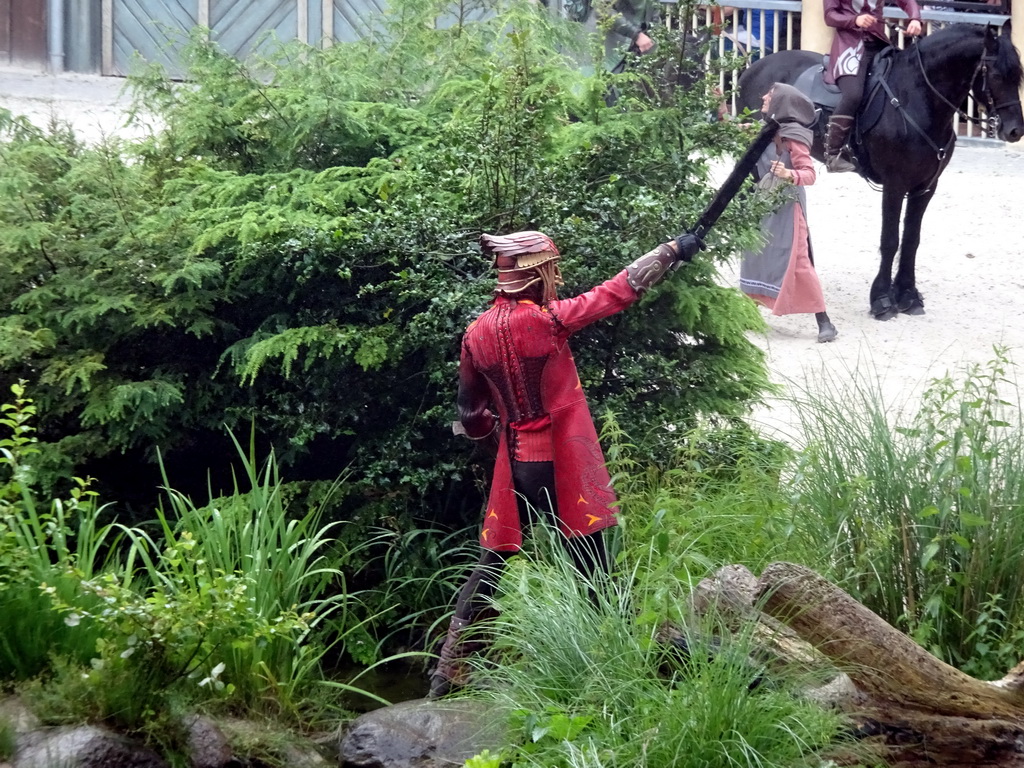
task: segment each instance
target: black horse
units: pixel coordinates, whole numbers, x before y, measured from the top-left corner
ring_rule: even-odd
[[[899,313],[924,314],[924,301],[916,287],[915,264],[923,215],[934,194],[939,176],[950,161],[956,140],[952,124],[953,116],[970,93],[983,106],[1000,139],[1016,143],[1024,134],[1024,122],[1019,95],[1022,77],[1021,58],[1010,40],[1010,27],[1007,21],[1000,36],[995,29],[961,24],[943,29],[887,56],[881,54],[867,85],[851,143],[862,175],[883,188],[883,206],[880,267],[870,290],[870,311],[878,319],[887,320]],[[787,51],[773,54],[753,64],[740,78],[739,107],[759,110],[763,95],[775,82],[792,83],[806,92],[828,113],[829,98],[821,98],[825,87],[819,82],[811,89],[812,69],[821,69],[823,57],[813,52]],[[824,120],[820,120],[813,155],[821,160]],[[907,203],[901,245],[899,223],[905,198]],[[892,278],[892,265],[899,246],[900,258],[896,278]]]

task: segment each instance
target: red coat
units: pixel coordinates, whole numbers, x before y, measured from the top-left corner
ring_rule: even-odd
[[[569,336],[589,324],[628,308],[638,297],[622,273],[578,297],[540,304],[498,296],[492,307],[471,323],[464,334],[460,366],[459,415],[468,436],[479,439],[491,433],[498,418],[499,446],[480,542],[483,548],[500,551],[518,551],[523,541],[511,471],[510,441],[518,439],[519,430],[551,429],[556,496],[561,531],[570,537],[593,533],[615,524],[614,505],[616,500],[568,341]]]
[[[824,75],[827,82],[834,83],[838,77],[857,74],[863,49],[863,42],[871,35],[886,43],[889,42],[883,18],[884,0],[824,0],[824,13],[826,25],[836,29],[830,52],[830,66]],[[921,20],[920,9],[915,0],[895,0],[910,19]],[[864,31],[856,26],[856,17],[863,14],[871,14],[875,19],[873,25]]]

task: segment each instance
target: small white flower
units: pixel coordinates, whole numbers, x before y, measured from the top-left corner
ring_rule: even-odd
[[[79,625],[81,620],[81,616],[76,613],[70,613],[65,617],[64,622],[68,627],[74,627]]]

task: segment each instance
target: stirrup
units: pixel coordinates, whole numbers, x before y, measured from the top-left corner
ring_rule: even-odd
[[[834,154],[825,155],[825,164],[828,171],[833,173],[848,172],[852,172],[857,170],[857,166],[845,157],[843,152],[841,151]]]

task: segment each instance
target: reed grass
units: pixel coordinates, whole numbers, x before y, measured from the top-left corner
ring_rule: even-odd
[[[999,348],[988,365],[966,365],[956,373],[929,381],[919,402],[888,405],[880,383],[868,373],[824,374],[814,389],[794,401],[808,444],[790,479],[794,544],[818,556],[808,562],[845,586],[858,599],[941,658],[977,676],[996,677],[1018,662],[1024,633],[1024,420],[1008,351]]]
[[[124,530],[131,545],[125,561],[141,565],[137,589],[147,589],[147,583],[169,597],[179,593],[199,594],[218,577],[230,575],[245,587],[239,622],[275,623],[283,616],[296,616],[300,623],[289,622],[289,631],[231,641],[209,654],[211,668],[216,661],[223,665],[216,678],[232,684],[234,700],[256,710],[272,708],[293,716],[320,676],[320,663],[329,646],[321,640],[333,632],[333,643],[344,643],[346,632],[359,623],[349,615],[358,597],[347,589],[344,570],[346,560],[356,555],[359,548],[335,549],[333,533],[342,523],[321,524],[323,505],[291,518],[281,492],[281,481],[272,455],[260,469],[255,458],[255,440],[252,434],[247,451],[235,440],[242,476],[228,496],[212,495],[202,506],[172,489],[165,475],[167,507],[159,506],[155,521],[158,538],[141,528]],[[189,547],[189,557],[174,558],[173,565],[160,554],[177,547]],[[323,631],[326,621],[331,623],[330,633]]]
[[[637,609],[649,602],[643,592],[651,586],[643,575],[646,566],[635,565],[613,577],[583,578],[556,545],[546,545],[537,553],[513,558],[502,581],[497,603],[500,613],[485,629],[493,639],[493,652],[478,664],[473,692],[512,713],[516,744],[505,752],[506,760],[517,766],[587,766],[594,768],[684,768],[691,766],[793,766],[811,758],[837,735],[841,721],[792,695],[783,679],[764,684],[761,670],[750,662],[750,645],[745,637],[727,637],[712,645],[710,627],[691,626],[689,654],[659,641],[658,622]],[[655,561],[661,556],[653,544],[642,558]]]
[[[100,629],[88,622],[80,626],[69,626],[64,617],[53,609],[54,596],[65,603],[93,602],[79,594],[78,586],[82,577],[91,577],[111,564],[110,551],[116,544],[117,534],[109,524],[100,524],[107,508],[97,503],[86,482],[78,480],[70,498],[52,500],[46,507],[40,504],[27,484],[18,484],[16,497],[0,501],[0,665],[0,679],[26,680],[39,674],[49,666],[51,656],[60,655],[86,663],[93,653]],[[0,451],[17,475],[20,469],[17,457],[5,448]],[[42,591],[47,586],[53,593]]]

